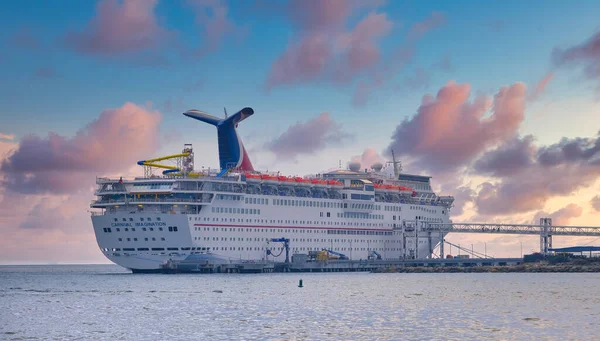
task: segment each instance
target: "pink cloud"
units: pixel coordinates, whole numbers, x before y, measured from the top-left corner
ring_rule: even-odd
[[[5,236],[0,243],[0,263],[4,264],[11,263],[19,264],[30,263],[72,262],[83,263],[108,262],[98,250],[88,211],[93,192],[89,189],[80,193],[72,195],[49,196],[10,194],[5,193],[4,198],[0,199],[0,232]],[[26,254],[18,250],[28,249]]]
[[[592,207],[596,212],[600,212],[600,196],[598,195],[591,199],[590,203]]]
[[[14,134],[8,134],[0,133],[0,139],[1,139],[12,140],[10,141],[14,140],[15,136]]]
[[[145,158],[156,149],[159,138],[158,127],[161,117],[161,113],[126,102],[121,108],[103,110],[99,117],[77,132],[74,137],[69,138],[50,132],[46,138],[30,135],[23,138],[16,149],[0,163],[0,173],[5,177],[1,183],[5,188],[22,193],[68,193],[94,183],[95,174],[122,170],[141,158]]]
[[[501,89],[492,99],[486,96],[478,96],[470,103],[471,88],[469,84],[458,84],[450,81],[435,96],[425,95],[416,115],[397,126],[388,149],[393,149],[397,155],[411,157],[420,169],[439,170],[450,170],[467,164],[486,149],[516,135],[518,129],[524,118],[526,87],[521,82]],[[491,115],[485,115],[491,111]]]
[[[349,82],[362,73],[377,64],[381,58],[378,44],[380,39],[389,34],[393,25],[385,13],[371,12],[347,32],[344,25],[358,9],[368,6],[375,8],[379,5],[355,1],[291,1],[288,7],[284,12],[299,32],[281,55],[273,63],[265,85],[270,89],[279,86],[305,82],[319,79],[334,82]]]
[[[529,98],[529,100],[535,100],[544,93],[546,88],[553,78],[554,77],[554,73],[549,73],[545,75],[543,79],[539,81],[534,90],[531,94]]]
[[[307,155],[312,154],[329,146],[338,144],[353,137],[351,135],[343,131],[341,125],[332,120],[328,113],[323,113],[318,116],[305,122],[298,122],[290,127],[278,137],[266,143],[265,147],[276,155],[278,159],[285,160],[292,160],[302,154]]]
[[[386,160],[379,154],[375,148],[366,148],[361,155],[354,156],[351,158],[351,162],[359,162],[362,166],[362,168],[371,168],[371,166],[377,163],[385,164]]]
[[[159,25],[154,10],[159,0],[125,0],[121,2],[116,0],[102,0],[97,4],[96,14],[82,31],[68,33],[65,38],[66,43],[74,50],[81,53],[98,56],[112,56],[150,50],[158,47],[169,35],[167,31]]]

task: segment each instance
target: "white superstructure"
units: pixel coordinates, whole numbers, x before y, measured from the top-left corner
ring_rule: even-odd
[[[113,262],[134,271],[157,271],[167,260],[183,260],[189,257],[200,257],[239,260],[268,260],[284,262],[283,244],[272,242],[276,237],[289,239],[290,254],[307,254],[311,251],[331,250],[345,255],[351,259],[367,259],[374,251],[384,259],[395,259],[430,256],[433,247],[440,242],[440,235],[413,235],[415,220],[435,222],[450,222],[448,211],[453,201],[453,197],[439,197],[431,189],[429,177],[402,174],[386,175],[381,170],[381,165],[374,165],[371,170],[359,171],[361,165],[351,165],[351,170],[340,170],[312,177],[294,178],[237,169],[216,173],[207,171],[193,172],[193,152],[190,145],[186,145],[184,151],[176,156],[180,163],[175,167],[161,167],[168,169],[163,176],[155,176],[147,171],[145,177],[132,179],[97,178],[97,199],[90,206],[96,210],[91,216],[98,244],[105,256]],[[140,161],[140,165],[157,165],[146,161]]]

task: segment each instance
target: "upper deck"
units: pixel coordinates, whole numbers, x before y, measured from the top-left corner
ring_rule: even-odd
[[[346,203],[345,208],[367,210],[375,203],[399,203],[451,207],[453,201],[453,197],[439,197],[429,190],[418,191],[402,186],[373,184],[378,178],[361,178],[358,173],[335,177],[331,174],[322,175],[311,178],[293,178],[270,175],[266,176],[244,173],[231,173],[219,176],[207,171],[194,177],[178,176],[162,176],[139,177],[131,179],[97,178],[97,188],[94,195],[100,197],[91,204],[91,208],[119,208],[120,206],[167,205],[173,206],[180,205],[185,208],[204,205],[211,205],[218,194],[235,196],[240,201],[247,195],[264,195],[284,197],[323,199],[334,199]],[[188,213],[196,210],[189,208]],[[160,210],[170,210],[166,207]]]

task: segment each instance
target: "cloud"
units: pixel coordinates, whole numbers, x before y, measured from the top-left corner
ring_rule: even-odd
[[[452,62],[452,60],[450,56],[446,55],[439,61],[434,64],[433,67],[443,71],[449,72],[454,70],[454,66]]]
[[[555,196],[566,196],[581,188],[590,187],[600,176],[600,136],[596,138],[564,138],[558,143],[547,146],[537,147],[532,143],[532,137],[528,136],[521,140],[513,140],[509,144],[487,152],[475,165],[475,170],[485,175],[495,176],[499,181],[486,182],[481,185],[475,202],[479,213],[492,215],[497,214],[505,214],[522,213],[542,208],[549,199]],[[516,159],[510,161],[510,155]],[[508,166],[502,162],[509,162]]]
[[[600,31],[597,32],[585,42],[565,49],[557,48],[554,49],[552,55],[553,64],[559,67],[574,66],[582,67],[583,76],[588,79],[597,82],[598,89],[600,92]]]
[[[190,53],[195,56],[201,56],[214,52],[219,49],[222,43],[229,34],[240,39],[244,37],[247,33],[248,29],[244,27],[237,26],[228,15],[229,13],[229,7],[226,1],[218,0],[187,0],[189,6],[195,14],[195,23],[203,32],[203,38],[201,47],[195,49]]]
[[[158,127],[161,117],[160,113],[128,102],[119,108],[104,110],[99,117],[77,132],[74,137],[68,138],[51,132],[44,138],[33,135],[26,136],[20,140],[18,147],[4,159],[0,165],[0,172],[4,178],[1,183],[4,188],[20,193],[69,193],[93,184],[95,174],[123,170],[138,159],[146,157],[156,150],[159,138]]]
[[[412,90],[419,90],[425,88],[429,86],[431,80],[431,76],[429,72],[419,66],[415,71],[414,75],[408,77],[405,81],[405,85]]]
[[[499,19],[495,19],[495,20],[486,21],[484,24],[484,26],[485,26],[494,32],[497,33],[503,30],[505,26],[505,22],[503,20]]]
[[[473,169],[476,173],[484,175],[499,177],[507,177],[515,174],[532,165],[534,161],[532,160],[534,156],[536,149],[534,145],[534,136],[528,135],[523,138],[515,137],[491,152],[486,153],[479,159],[475,163]]]
[[[554,73],[549,73],[545,75],[543,79],[539,81],[536,87],[529,97],[529,100],[533,101],[538,99],[544,92],[547,86],[553,78],[554,77]]]
[[[169,34],[164,28],[160,26],[154,13],[158,0],[125,0],[121,2],[116,0],[102,0],[97,4],[95,17],[91,19],[83,30],[76,32],[72,31],[67,33],[65,37],[66,44],[76,52],[94,56],[114,56],[123,55],[156,49],[165,42]]]
[[[34,72],[33,77],[36,79],[50,79],[58,76],[55,69],[51,67],[40,67]]]
[[[25,26],[21,26],[10,38],[9,42],[15,47],[27,50],[34,51],[41,49],[41,43],[39,39],[34,35],[30,27]]]
[[[517,83],[500,89],[493,99],[480,95],[470,102],[471,88],[469,84],[459,84],[450,82],[439,90],[436,96],[425,95],[416,115],[397,126],[392,136],[392,141],[387,149],[387,155],[392,148],[398,155],[410,157],[420,169],[449,171],[468,164],[486,149],[515,136],[520,125],[524,118],[526,88],[523,83]]]
[[[409,29],[407,33],[405,42],[397,47],[388,57],[384,62],[380,63],[361,80],[355,90],[353,100],[353,104],[358,107],[366,105],[370,94],[379,88],[383,87],[403,68],[412,61],[415,51],[415,46],[418,41],[423,38],[426,33],[444,24],[446,20],[444,14],[437,12],[432,12],[428,17],[413,24]],[[421,68],[416,70],[416,75],[404,82],[410,87],[423,87],[429,83],[429,72]]]
[[[202,80],[198,80],[184,87],[184,92],[195,92],[201,89],[204,85],[204,81]]]
[[[14,134],[6,134],[0,133],[0,139],[1,139],[12,140],[10,141],[14,140],[15,136]]]
[[[410,41],[415,41],[421,39],[428,32],[446,23],[446,19],[445,15],[439,12],[432,12],[429,17],[422,21],[416,22],[410,29],[407,34],[407,39]]]
[[[540,218],[552,218],[552,226],[562,226],[569,225],[570,221],[574,218],[580,217],[583,212],[583,208],[575,204],[570,204],[552,213],[548,213],[543,211],[536,214],[533,220],[532,224],[540,224]]]
[[[369,168],[376,163],[385,164],[386,160],[379,154],[375,148],[366,148],[361,155],[354,156],[351,158],[351,162],[359,162],[362,166],[362,168]]]
[[[591,199],[590,203],[592,207],[596,212],[600,212],[600,196],[598,195]]]
[[[285,160],[292,160],[302,154],[306,155],[315,153],[331,145],[335,145],[351,138],[353,136],[343,131],[341,125],[332,120],[328,113],[323,113],[318,116],[305,122],[298,122],[290,127],[278,137],[265,144],[266,149],[274,153],[278,159]]]
[[[267,90],[275,87],[300,83],[317,80],[338,83],[348,83],[352,81],[359,75],[372,68],[380,61],[381,57],[378,44],[381,39],[390,33],[393,25],[385,13],[370,12],[367,16],[363,18],[350,30],[346,31],[344,25],[356,11],[366,7],[377,8],[378,4],[367,4],[357,1],[290,1],[288,7],[283,11],[298,32],[291,41],[287,48],[273,63],[266,82]]]
[[[600,131],[597,139],[587,138],[583,138],[579,137],[575,138],[562,138],[560,142],[549,146],[545,146],[540,149],[538,156],[539,163],[543,166],[557,166],[570,163],[578,164],[582,162],[588,163],[592,165],[600,166]]]

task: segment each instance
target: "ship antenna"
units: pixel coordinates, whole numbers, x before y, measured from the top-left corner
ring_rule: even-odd
[[[228,117],[228,113],[227,112],[226,107],[224,107],[224,114],[226,119]]]

